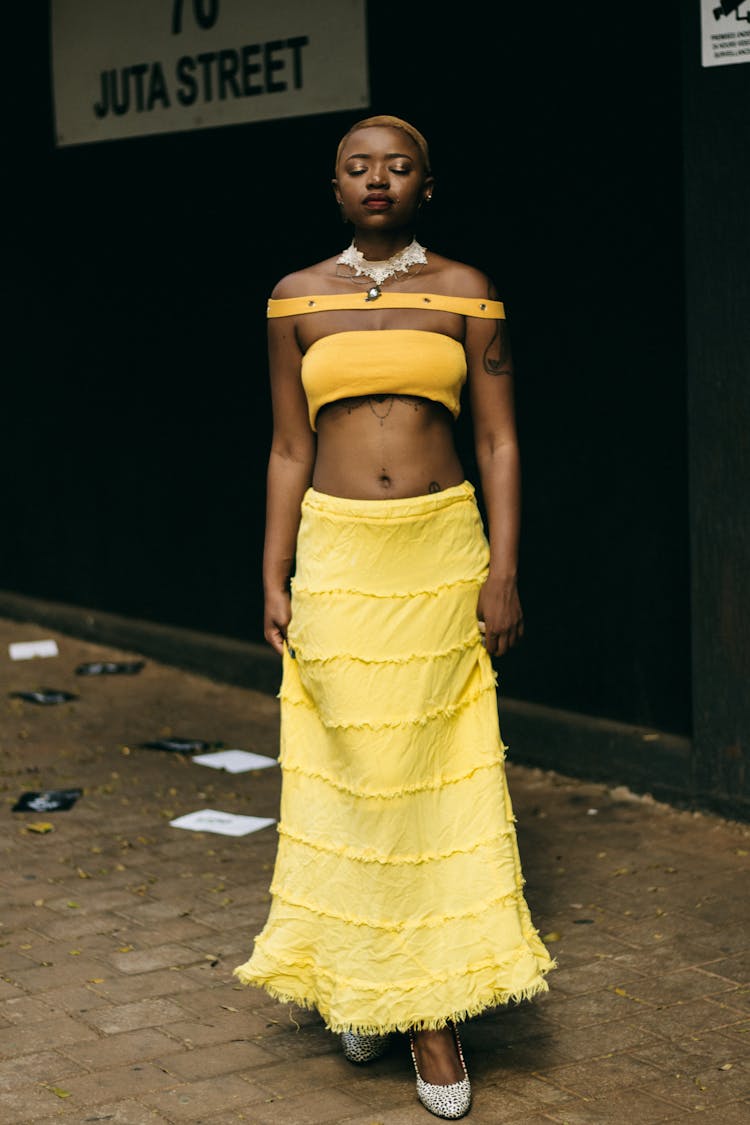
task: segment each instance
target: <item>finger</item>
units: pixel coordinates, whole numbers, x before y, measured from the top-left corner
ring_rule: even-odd
[[[487,632],[485,638],[485,645],[487,652],[491,655],[497,655],[497,647],[499,638],[499,634],[491,632]]]
[[[271,646],[278,655],[282,655],[285,641],[284,633],[277,626],[269,630],[266,635],[266,639]]]

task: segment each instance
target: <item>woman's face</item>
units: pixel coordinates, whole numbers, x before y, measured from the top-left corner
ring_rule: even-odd
[[[385,126],[368,126],[353,132],[347,139],[342,150],[333,184],[337,201],[342,204],[344,217],[357,227],[375,230],[394,230],[412,223],[419,207],[432,190],[432,177],[426,175],[421,154],[415,143],[404,130]]]

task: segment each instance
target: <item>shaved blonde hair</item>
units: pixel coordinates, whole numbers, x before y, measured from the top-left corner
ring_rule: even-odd
[[[336,154],[336,168],[337,170],[345,143],[352,134],[361,129],[372,127],[387,127],[399,129],[406,133],[414,143],[420,153],[424,166],[425,173],[429,175],[431,171],[428,144],[422,133],[408,122],[395,116],[385,115],[376,115],[361,120],[354,124],[341,139]]]

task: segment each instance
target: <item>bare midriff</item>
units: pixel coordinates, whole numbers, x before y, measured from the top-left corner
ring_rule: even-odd
[[[313,489],[327,494],[352,499],[369,499],[402,498],[438,492],[462,483],[464,474],[455,448],[452,417],[445,407],[421,397],[402,395],[379,395],[340,399],[322,408],[317,417],[317,451],[312,482]]]

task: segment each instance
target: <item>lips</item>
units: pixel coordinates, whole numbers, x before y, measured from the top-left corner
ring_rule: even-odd
[[[371,193],[365,197],[363,203],[366,208],[371,210],[378,211],[385,210],[392,206],[393,201],[389,196],[383,193]]]

